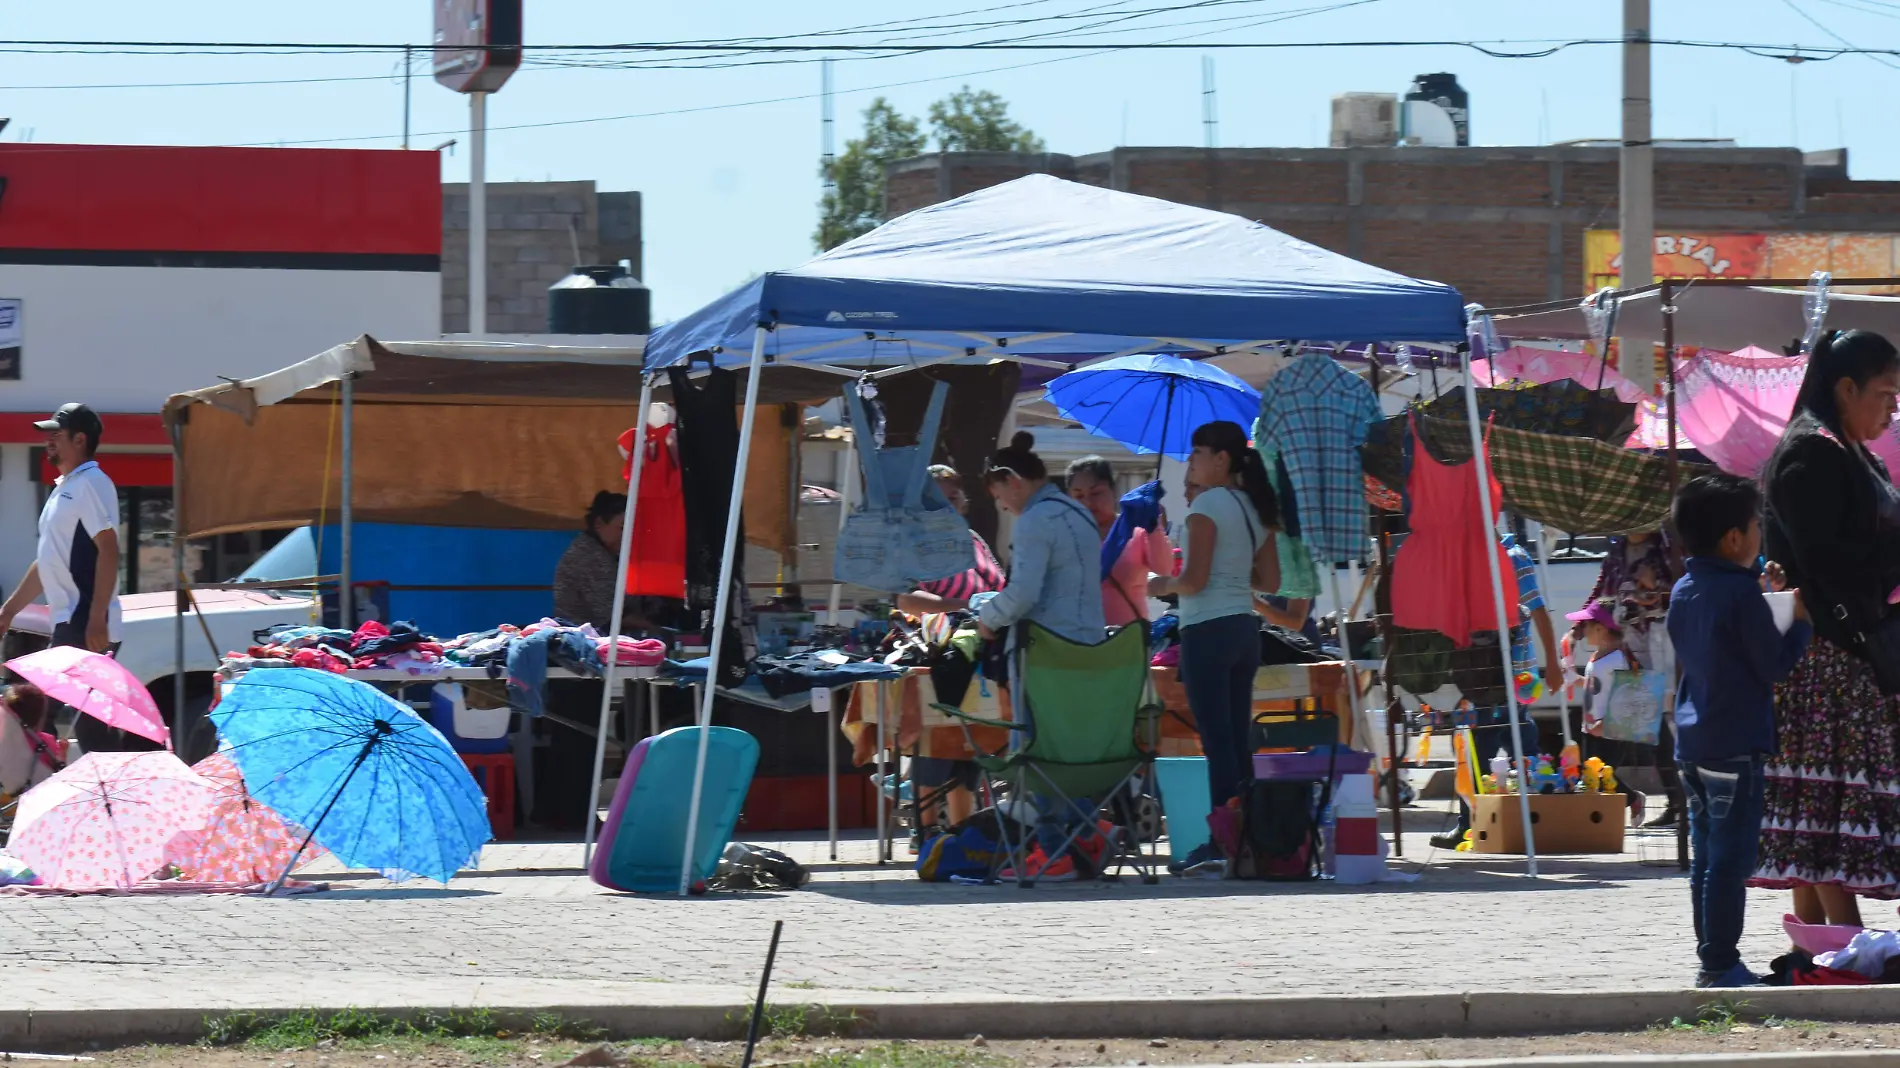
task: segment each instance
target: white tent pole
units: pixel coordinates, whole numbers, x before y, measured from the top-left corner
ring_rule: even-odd
[[[637,514],[637,503],[646,450],[644,443],[647,415],[653,388],[652,376],[644,376],[634,423],[634,434],[630,459],[631,467],[621,535],[619,540],[616,573],[609,631],[610,639],[603,669],[603,685],[591,782],[584,818],[585,823],[583,869],[589,866],[594,841],[599,792],[602,782],[611,703],[614,691],[615,672],[630,563],[632,538]]]
[[[1548,613],[1552,588],[1549,578],[1549,528],[1540,522],[1538,533],[1538,573],[1540,588]],[[1560,721],[1563,743],[1566,748],[1574,743],[1568,716],[1568,710],[1566,678],[1547,680],[1547,685],[1555,688],[1560,707]],[[1546,650],[1547,655],[1559,656],[1559,649]],[[1555,622],[1553,618],[1553,638],[1556,634]]]
[[[838,456],[839,485],[841,508],[838,529],[840,540],[851,511],[859,474],[856,458],[855,441],[851,441]],[[840,618],[842,585],[834,573],[829,592],[828,609],[830,626],[839,626]]]
[[[697,723],[700,733],[688,818],[679,888],[680,895],[685,896],[689,893],[708,748],[712,709],[718,689],[718,672],[729,609],[738,537],[753,429],[765,352],[766,328],[760,324],[755,331],[740,431],[740,438],[725,532],[720,579],[711,626],[708,672]]]
[[[342,375],[339,386],[341,407],[340,454],[341,476],[339,522],[340,531],[339,548],[338,618],[340,629],[354,630],[356,625],[353,589],[353,439],[354,435],[353,372],[347,372]]]
[[[1490,493],[1490,471],[1481,428],[1471,365],[1475,352],[1467,352],[1463,368],[1466,410],[1473,454],[1472,466],[1477,480],[1483,519],[1482,525],[1486,542],[1482,549],[1488,564],[1499,630],[1498,635],[1506,700],[1508,704],[1511,746],[1519,776],[1521,818],[1527,858],[1527,876],[1537,879],[1537,861],[1522,741],[1520,735],[1521,710],[1517,700],[1510,646],[1509,619],[1499,556],[1498,537],[1493,519],[1495,506]]]

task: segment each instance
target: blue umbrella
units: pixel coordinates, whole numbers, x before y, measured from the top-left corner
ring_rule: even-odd
[[[369,685],[323,671],[287,668],[249,671],[210,714],[227,755],[236,763],[251,794],[307,834],[299,855],[312,837],[348,866],[378,870],[396,882],[418,875],[446,883],[456,871],[474,864],[491,833],[485,801],[465,765],[443,736],[409,709]]]
[[[1205,423],[1227,419],[1248,430],[1259,413],[1260,393],[1232,374],[1218,367],[1172,355],[1145,354],[1120,357],[1069,372],[1048,382],[1047,398],[1064,418],[1076,422],[1091,433],[1113,439],[1139,454],[1159,453],[1185,461],[1190,453],[1192,432]]]

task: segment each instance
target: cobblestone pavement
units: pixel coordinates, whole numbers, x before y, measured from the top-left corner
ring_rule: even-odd
[[[481,869],[458,877],[450,888],[389,885],[369,875],[317,872],[333,889],[299,898],[11,898],[0,900],[0,976],[13,1007],[452,1004],[576,1004],[740,996],[755,982],[773,919],[787,921],[774,984],[817,991],[976,996],[1172,996],[1411,992],[1492,989],[1679,988],[1694,974],[1687,882],[1673,869],[1642,864],[1643,857],[1545,859],[1541,880],[1526,880],[1521,859],[1433,854],[1420,834],[1406,836],[1416,882],[1360,886],[1182,882],[1048,885],[1033,888],[922,885],[903,867],[878,869],[868,841],[846,842],[844,863],[823,862],[823,842],[780,844],[814,866],[815,882],[802,892],[685,898],[621,896],[598,889],[580,873],[578,844],[491,846]],[[1779,923],[1786,895],[1752,895],[1744,955],[1759,966],[1780,951]]]

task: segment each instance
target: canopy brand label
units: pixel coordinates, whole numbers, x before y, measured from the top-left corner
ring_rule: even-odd
[[[896,321],[899,317],[897,313],[889,311],[852,311],[842,312],[833,310],[826,315],[826,322]]]

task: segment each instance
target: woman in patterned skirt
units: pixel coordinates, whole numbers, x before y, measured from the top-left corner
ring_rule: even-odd
[[[1900,497],[1882,464],[1865,447],[1891,424],[1900,387],[1900,351],[1878,334],[1853,331],[1826,335],[1811,358],[1793,416],[1765,471],[1767,501],[1764,528],[1767,555],[1782,565],[1808,607],[1817,634],[1807,654],[1775,692],[1779,753],[1766,769],[1765,814],[1755,886],[1794,889],[1795,913],[1805,922],[1861,925],[1857,897],[1900,898],[1900,767],[1900,698],[1880,692],[1864,639],[1890,615],[1889,592],[1900,586]]]

